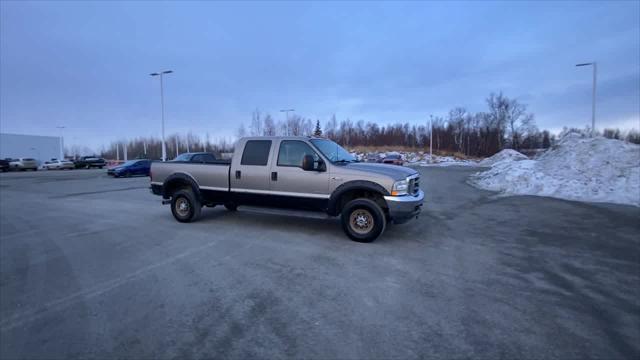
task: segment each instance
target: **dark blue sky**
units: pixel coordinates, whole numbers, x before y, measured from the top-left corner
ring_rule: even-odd
[[[528,104],[540,128],[560,129],[564,126],[584,126],[590,122],[591,69],[574,67],[575,63],[595,60],[599,63],[598,126],[638,127],[640,123],[640,2],[450,2],[369,3],[255,2],[228,3],[214,2],[0,2],[0,131],[16,133],[57,134],[55,126],[64,125],[67,144],[100,145],[116,139],[160,134],[159,83],[147,74],[164,68],[175,70],[165,82],[167,133],[191,131],[216,137],[233,135],[240,121],[248,122],[254,108],[281,118],[280,108],[295,108],[298,114],[325,122],[334,112],[339,119],[424,123],[430,114],[445,115],[453,106],[463,106],[472,111],[485,110],[484,97],[499,90]]]

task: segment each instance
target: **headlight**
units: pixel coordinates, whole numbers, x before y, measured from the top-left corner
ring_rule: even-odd
[[[405,180],[401,180],[394,183],[392,190],[391,195],[394,196],[406,195],[408,190],[408,182],[405,178]]]

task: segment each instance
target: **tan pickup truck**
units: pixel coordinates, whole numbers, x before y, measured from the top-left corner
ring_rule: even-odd
[[[304,137],[251,137],[241,139],[237,142],[232,160],[217,160],[210,156],[184,156],[169,162],[153,162],[151,168],[151,189],[154,194],[162,196],[164,204],[170,204],[173,215],[179,222],[191,222],[197,219],[203,206],[224,205],[229,211],[235,211],[239,205],[263,206],[321,211],[331,216],[340,216],[343,229],[352,240],[370,243],[384,232],[387,222],[402,223],[418,216],[423,204],[424,194],[420,187],[419,173],[412,169],[393,165],[360,163],[351,154],[334,142],[324,138]],[[200,160],[180,161],[187,158]]]

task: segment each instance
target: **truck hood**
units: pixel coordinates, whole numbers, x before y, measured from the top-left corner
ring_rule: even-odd
[[[396,165],[383,164],[371,163],[348,163],[343,167],[350,170],[354,170],[378,174],[390,177],[396,180],[400,180],[404,179],[409,176],[417,173],[417,171],[413,169]]]

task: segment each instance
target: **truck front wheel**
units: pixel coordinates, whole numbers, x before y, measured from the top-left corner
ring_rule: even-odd
[[[177,221],[186,223],[196,221],[200,215],[202,206],[199,200],[198,200],[191,189],[182,189],[173,193],[171,201],[171,209],[173,215]]]
[[[386,225],[386,219],[383,211],[380,206],[370,199],[361,198],[349,201],[342,210],[341,215],[342,226],[345,233],[353,240],[359,242],[371,242],[381,235],[385,229]]]

